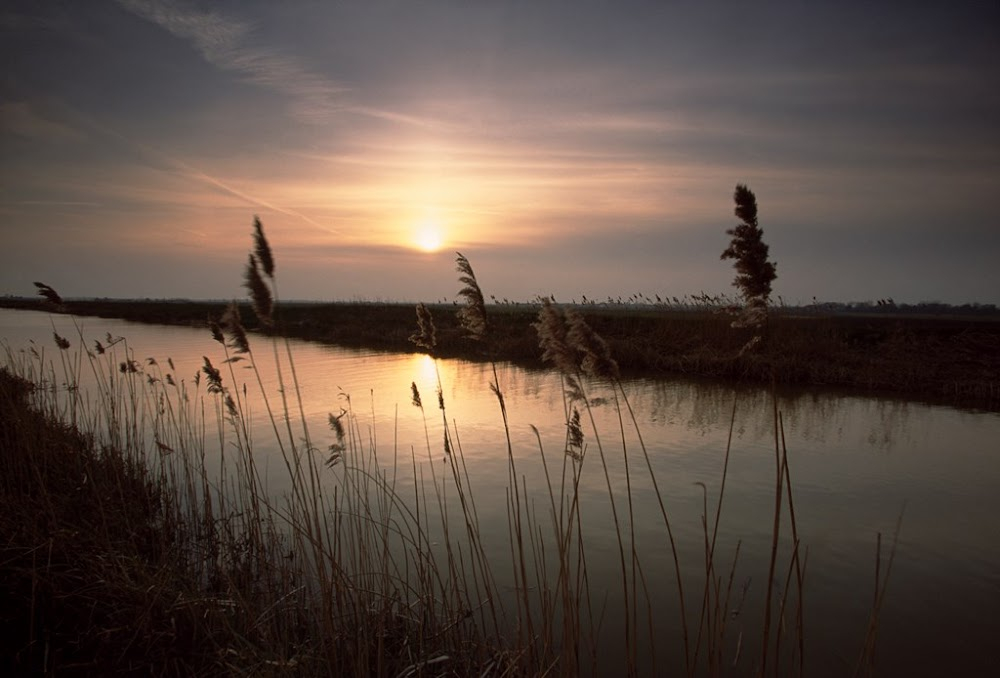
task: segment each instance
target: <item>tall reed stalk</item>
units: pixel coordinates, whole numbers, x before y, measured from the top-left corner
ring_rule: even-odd
[[[177,628],[169,634],[150,619],[145,630],[160,654],[182,631],[195,649],[170,664],[175,672],[371,676],[600,674],[609,670],[606,648],[616,647],[622,674],[679,673],[691,676],[728,674],[734,665],[761,675],[805,674],[805,551],[798,531],[784,427],[776,399],[772,408],[775,455],[774,505],[759,649],[744,651],[743,629],[733,629],[733,610],[742,608],[747,586],[738,597],[734,590],[741,543],[736,544],[731,563],[721,564],[720,530],[736,416],[735,402],[713,512],[708,501],[713,489],[703,483],[700,562],[686,564],[657,468],[609,346],[578,312],[542,299],[535,325],[543,358],[562,373],[563,447],[553,455],[532,423],[544,496],[537,505],[528,488],[535,450],[517,450],[493,344],[498,339],[470,260],[458,254],[462,326],[490,360],[489,390],[500,411],[506,468],[508,570],[496,560],[497,538],[483,529],[476,497],[482,495],[445,402],[434,321],[425,304],[417,305],[417,330],[410,339],[433,360],[441,428],[440,446],[432,442],[424,401],[415,382],[410,392],[424,424],[423,452],[411,445],[409,462],[395,439],[389,457],[346,393],[339,411],[328,414],[331,441],[321,450],[311,430],[291,344],[283,340],[274,257],[258,218],[244,278],[259,329],[269,337],[276,385],[267,380],[254,344],[262,338],[246,329],[236,302],[210,324],[211,337],[221,346],[221,363],[207,356],[193,377],[178,374],[171,359],[137,359],[126,340],[108,335],[88,351],[85,328],[76,323],[77,343],[54,331],[57,359],[38,345],[20,355],[7,348],[7,369],[37,385],[13,387],[3,406],[16,409],[19,398],[79,433],[72,476],[96,485],[83,491],[94,538],[79,547],[113,556],[93,560],[99,581],[114,581],[105,563],[118,561],[119,573],[145,573],[115,592],[120,598],[162,612]],[[52,448],[37,449],[16,425],[2,430],[24,454],[4,459],[0,482],[7,492],[36,493],[38,513],[53,520],[64,510],[53,473],[63,461]],[[649,555],[658,545],[639,542],[639,486],[648,486],[662,521],[662,548],[669,548],[676,609],[664,609],[654,600]],[[584,502],[584,484],[594,477],[606,495],[618,569],[610,582],[595,582],[591,570],[595,537],[587,523],[603,505]],[[34,526],[28,549],[14,561],[29,583],[55,572],[49,564],[39,570],[39,555],[58,546]],[[857,673],[872,668],[878,618],[893,557],[882,575],[879,549],[873,610]],[[602,632],[606,608],[621,613],[621,635],[612,640]],[[599,407],[611,406],[618,431],[602,436]],[[25,654],[36,669],[38,638],[32,621]],[[118,532],[144,536],[139,550],[126,551]],[[666,615],[675,615],[680,637],[661,637]],[[247,377],[258,391],[265,413],[254,413]],[[61,298],[41,283],[38,290],[58,312]],[[88,373],[97,393],[85,398],[80,387]],[[277,468],[265,463],[268,446],[281,458]],[[122,669],[112,656],[97,668],[109,671]],[[685,576],[698,578],[701,590],[692,594]],[[37,610],[34,592],[26,596],[24,609]],[[790,537],[782,538],[784,516],[790,522]],[[281,496],[270,488],[279,483],[289,488]],[[101,638],[109,625],[89,630]],[[31,485],[40,477],[53,487]],[[794,604],[794,624],[785,622]],[[783,576],[780,597],[773,590]]]

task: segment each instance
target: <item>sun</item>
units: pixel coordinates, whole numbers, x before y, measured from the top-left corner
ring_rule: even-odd
[[[430,253],[439,251],[442,247],[444,242],[443,234],[443,230],[440,223],[436,220],[427,219],[418,224],[415,230],[413,239],[415,247],[422,251]]]

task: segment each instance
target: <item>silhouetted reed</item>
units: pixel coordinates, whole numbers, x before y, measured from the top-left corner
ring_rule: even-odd
[[[443,435],[434,445],[424,416],[424,453],[411,446],[412,492],[398,490],[397,473],[407,465],[393,445],[391,460],[361,429],[349,399],[327,417],[327,444],[316,444],[307,424],[291,349],[278,353],[284,310],[278,296],[274,257],[257,217],[244,281],[263,337],[245,328],[235,301],[213,316],[208,329],[226,357],[220,364],[206,356],[191,382],[154,360],[138,361],[124,340],[109,336],[88,354],[82,331],[75,356],[69,340],[55,334],[63,375],[39,352],[7,364],[49,388],[34,399],[44,413],[82,426],[89,454],[116,469],[109,484],[97,479],[85,491],[98,527],[88,552],[122,557],[117,583],[100,557],[91,558],[88,576],[111,581],[136,609],[169,610],[177,629],[171,637],[157,617],[136,615],[137,638],[158,638],[149,666],[178,673],[366,676],[598,674],[608,642],[600,632],[605,605],[622,610],[623,634],[614,641],[626,676],[677,671],[689,676],[729,674],[733,665],[756,672],[805,673],[804,570],[780,412],[774,409],[775,495],[772,547],[759,650],[733,640],[734,579],[740,544],[731,563],[721,563],[719,538],[736,407],[713,512],[705,488],[700,562],[682,563],[670,513],[628,396],[613,346],[582,312],[541,298],[535,307],[536,350],[563,375],[564,442],[555,455],[547,453],[535,428],[545,491],[536,505],[516,455],[496,357],[508,311],[501,303],[488,307],[469,259],[457,254],[461,300],[457,323],[492,359],[488,387],[499,407],[505,437],[508,565],[489,555],[486,542],[504,535],[484,534],[463,447],[448,416],[438,363],[441,336],[428,305],[418,303],[411,342],[433,359]],[[655,609],[649,585],[653,573],[637,537],[633,483],[645,474],[659,508],[663,542],[670,545],[677,609]],[[580,480],[597,455],[617,546],[617,573],[596,592],[588,564],[594,537],[587,530]],[[246,386],[233,368],[241,362],[257,386],[290,489],[281,500],[268,494],[258,463]],[[17,433],[24,455],[4,459],[0,483],[20,483],[59,466],[53,450],[34,448],[34,429]],[[271,342],[279,393],[262,379],[255,345],[262,340]],[[881,577],[860,666],[870,666],[885,581]],[[123,554],[114,533],[125,522],[142,531],[141,551]],[[85,366],[94,374],[97,394],[87,401],[76,392]],[[618,431],[601,431],[595,408],[614,407]],[[663,638],[657,628],[666,614],[675,614],[681,638]],[[792,523],[789,552],[780,553],[779,529],[786,511]],[[24,583],[51,574],[17,560]],[[415,382],[410,385],[411,403],[424,414],[424,400]],[[110,625],[102,619],[87,633],[107,639]],[[113,672],[125,666],[112,657],[95,668]],[[206,441],[206,417],[214,417],[216,441]],[[623,465],[624,481],[613,482],[611,464]],[[45,299],[60,299],[53,289],[38,284]],[[785,626],[785,610],[794,605],[796,622]],[[650,297],[634,294],[627,303],[653,303]],[[163,638],[190,639],[170,649]],[[133,661],[131,646],[124,646],[119,657]],[[513,586],[498,585],[500,569]],[[771,581],[786,582],[776,595]],[[66,667],[60,655],[52,670]]]

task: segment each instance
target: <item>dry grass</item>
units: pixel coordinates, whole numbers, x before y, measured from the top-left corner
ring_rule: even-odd
[[[329,414],[330,432],[309,431],[285,327],[270,248],[258,221],[246,278],[260,324],[277,328],[269,338],[247,334],[238,307],[228,308],[211,330],[228,357],[217,367],[207,358],[196,382],[186,384],[156,362],[137,363],[124,340],[110,337],[93,352],[80,350],[84,337],[57,340],[57,361],[43,351],[7,358],[12,374],[3,373],[2,483],[5,596],[4,634],[10,671],[225,675],[450,676],[595,675],[609,668],[602,654],[611,646],[626,675],[671,672],[692,675],[726,675],[735,664],[742,673],[802,674],[806,650],[802,603],[806,569],[794,518],[790,473],[779,414],[775,413],[775,491],[769,582],[785,580],[780,595],[767,590],[759,644],[730,623],[730,610],[743,606],[733,587],[739,551],[723,562],[717,540],[724,501],[729,448],[723,461],[714,512],[705,493],[703,562],[682,563],[670,515],[613,356],[615,347],[582,314],[544,303],[536,323],[543,352],[564,374],[566,446],[553,452],[537,445],[548,496],[530,497],[514,452],[504,394],[495,363],[490,384],[505,431],[508,564],[490,556],[482,528],[463,448],[448,414],[439,375],[437,401],[445,437],[388,457],[362,433],[348,399],[343,411]],[[653,610],[648,563],[636,538],[633,483],[644,474],[655,492],[676,586],[677,609]],[[593,582],[589,533],[580,493],[583,470],[599,462],[613,518],[618,571],[614,581]],[[257,460],[247,397],[234,366],[244,363],[264,400],[268,424],[291,490],[280,500],[267,493]],[[488,312],[470,262],[460,257],[464,328],[495,356],[505,320]],[[437,357],[443,332],[421,304],[414,342]],[[600,431],[592,410],[593,393],[609,394],[619,430]],[[600,630],[607,607],[622,610],[621,637],[610,640]],[[281,382],[277,393],[267,390],[258,370],[259,360],[274,361]],[[884,579],[876,600],[863,657],[872,657]],[[662,640],[657,629],[669,614],[682,637]],[[97,391],[84,395],[79,388],[83,371],[90,371]],[[612,481],[611,464],[625,464],[625,488]],[[412,469],[412,488],[402,493],[398,475]],[[424,412],[424,400],[413,385],[414,405]],[[790,539],[780,534],[790,516]]]

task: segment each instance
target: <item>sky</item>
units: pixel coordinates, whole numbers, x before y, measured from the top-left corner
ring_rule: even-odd
[[[760,224],[778,270],[773,295],[786,301],[1000,302],[1000,4],[993,2],[511,2],[91,0],[71,3],[4,0],[0,16],[0,294],[31,295],[38,279],[68,297],[238,299],[255,215],[260,217],[275,254],[279,296],[284,299],[434,301],[456,295],[455,251],[467,255],[487,296],[525,300],[544,294],[563,300],[734,292],[732,261],[719,260],[734,225],[733,187],[744,182],[757,196]]]

